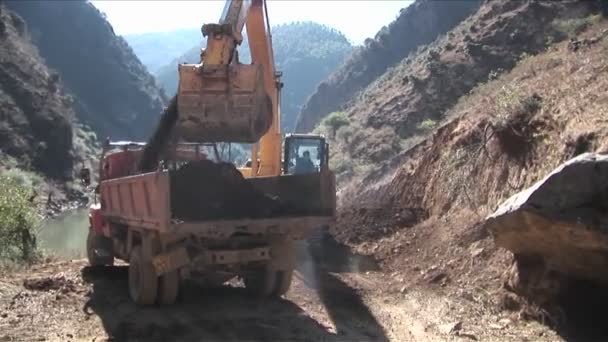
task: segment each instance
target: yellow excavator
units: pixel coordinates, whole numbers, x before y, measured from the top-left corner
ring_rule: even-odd
[[[179,83],[177,99],[178,116],[176,134],[187,141],[212,141],[252,143],[250,166],[239,169],[245,177],[279,176],[283,172],[287,174],[297,172],[296,164],[305,154],[314,159],[318,170],[328,162],[328,146],[322,136],[308,134],[288,135],[285,139],[284,150],[281,151],[282,139],[280,128],[280,92],[283,84],[280,80],[281,73],[276,70],[266,4],[263,0],[244,1],[234,0],[226,2],[219,24],[207,24],[202,27],[203,36],[207,38],[206,49],[201,52],[201,64],[179,64]],[[242,29],[246,27],[251,55],[252,64],[239,63],[237,47],[243,42]],[[284,152],[284,165],[281,165],[281,152]]]
[[[304,238],[314,230],[333,224],[336,204],[335,177],[329,166],[329,147],[321,135],[292,134],[282,138],[280,130],[280,75],[275,68],[266,4],[263,0],[228,0],[218,24],[206,24],[201,29],[208,42],[199,64],[179,64],[179,91],[162,115],[158,128],[148,143],[106,141],[101,155],[96,199],[90,210],[90,227],[87,242],[87,255],[91,266],[109,266],[118,258],[129,262],[129,293],[137,304],[170,304],[176,301],[181,280],[196,275],[216,283],[238,276],[252,293],[262,296],[280,296],[289,290],[296,259],[296,241]],[[240,168],[220,160],[209,160],[203,150],[212,143],[251,143],[251,165]],[[248,35],[252,64],[239,63],[238,52],[244,27]]]

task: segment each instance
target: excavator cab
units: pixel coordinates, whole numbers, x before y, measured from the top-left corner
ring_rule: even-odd
[[[320,172],[328,166],[329,154],[329,146],[325,139],[322,135],[304,134],[286,134],[284,144],[283,174],[307,174]]]

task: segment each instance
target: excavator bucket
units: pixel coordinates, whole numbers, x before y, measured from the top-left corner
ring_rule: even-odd
[[[221,65],[179,64],[178,117],[175,131],[178,137],[191,142],[230,142],[253,143],[259,140],[268,130],[272,123],[272,100],[265,90],[262,66],[242,64]]]

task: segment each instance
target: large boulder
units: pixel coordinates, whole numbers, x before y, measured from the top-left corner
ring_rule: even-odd
[[[509,250],[517,256],[541,257],[546,267],[567,275],[593,279],[608,283],[608,272],[604,272],[608,267],[608,155],[586,153],[565,162],[543,179],[527,189],[513,196],[506,201],[491,215],[487,218],[485,225],[493,236],[496,244]]]

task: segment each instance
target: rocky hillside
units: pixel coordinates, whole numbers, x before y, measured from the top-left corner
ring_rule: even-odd
[[[56,70],[67,90],[74,95],[74,108],[79,119],[84,123],[91,126],[100,136],[109,136],[113,139],[144,139],[152,131],[165,99],[153,76],[149,74],[123,38],[115,35],[111,26],[91,3],[80,1],[6,1],[7,7],[19,14],[27,22],[27,30],[48,66]]]
[[[282,94],[282,123],[283,129],[289,131],[293,130],[295,123],[295,117],[308,96],[312,93],[319,82],[326,77],[341,64],[352,49],[351,44],[342,33],[322,25],[311,22],[301,22],[276,26],[271,29],[273,40],[273,45],[277,69],[283,73],[283,81],[285,85]],[[193,47],[184,54],[158,70],[156,74],[157,78],[168,94],[175,93],[177,88],[177,64],[186,62],[191,63],[198,63],[200,59],[200,50],[203,45],[202,43]],[[241,48],[240,60],[244,63],[250,61],[247,43],[246,39]]]
[[[315,93],[309,98],[298,115],[296,129],[300,132],[309,132],[328,114],[342,108],[351,98],[364,89],[388,69],[400,62],[419,47],[430,43],[440,36],[445,34],[479,7],[480,1],[473,0],[443,1],[418,0],[402,10],[396,20],[376,34],[374,38],[367,39],[364,46],[357,49],[344,64],[327,79],[318,86]]]
[[[27,169],[35,169],[43,171],[47,176],[58,179],[69,177],[74,163],[74,126],[75,114],[72,108],[72,101],[63,88],[58,74],[47,67],[29,38],[26,24],[21,17],[0,4],[0,143],[2,164]]]
[[[407,139],[417,135],[417,144],[407,150],[395,146],[395,151],[378,157],[385,167],[367,168],[363,173],[367,176],[352,183],[342,177],[340,217],[334,235],[360,252],[374,255],[391,275],[388,281],[396,294],[418,286],[452,298],[461,298],[487,309],[462,313],[462,325],[474,330],[466,333],[482,334],[483,329],[509,330],[519,319],[536,318],[554,328],[565,339],[578,338],[584,340],[605,338],[608,332],[600,322],[604,321],[605,287],[571,278],[557,286],[555,273],[525,275],[510,267],[514,256],[495,246],[483,224],[485,217],[507,198],[535,183],[564,161],[585,152],[608,153],[607,102],[608,79],[607,75],[608,23],[600,13],[601,2],[551,1],[522,2],[516,1],[490,1],[444,37],[392,70],[356,99],[340,122],[336,140],[349,139],[350,145],[365,144],[373,150],[386,127],[400,127],[395,135]],[[356,123],[355,132],[365,130],[365,138],[345,134],[341,129]],[[361,155],[340,141],[339,145],[357,162]],[[514,288],[525,289],[526,299],[518,298],[509,291]]]
[[[0,6],[0,171],[15,177],[21,182],[35,189],[36,198],[51,211],[59,209],[55,202],[63,203],[81,198],[76,180],[77,171],[83,164],[94,167],[99,145],[97,136],[109,136],[114,139],[143,139],[150,133],[163,106],[164,97],[160,89],[123,39],[116,36],[100,12],[88,3],[79,1],[42,2],[5,1]],[[47,203],[47,193],[53,193],[51,209]]]
[[[452,107],[475,86],[513,68],[520,59],[543,51],[554,42],[562,40],[567,36],[553,23],[558,19],[580,14],[571,11],[573,6],[578,9],[578,2],[538,2],[490,1],[485,3],[475,14],[459,24],[450,32],[402,61],[372,83],[349,103],[345,109],[344,122],[334,131],[329,134],[333,139],[337,158],[334,159],[335,167],[346,178],[367,174],[378,175],[396,165],[394,158],[409,148],[434,129]],[[329,119],[321,127],[333,124]]]

